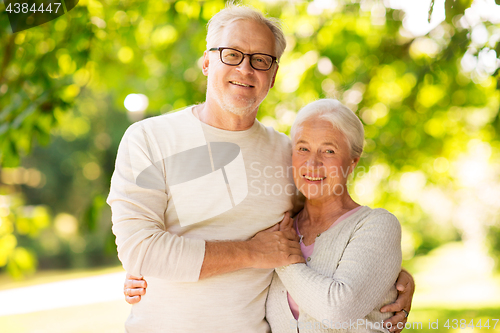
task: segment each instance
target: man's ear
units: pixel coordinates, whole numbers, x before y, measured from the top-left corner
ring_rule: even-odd
[[[270,88],[273,88],[274,86],[277,73],[279,66],[277,63],[276,69],[273,76]]]
[[[206,76],[208,76],[209,58],[209,53],[206,51],[205,50],[203,56],[202,69],[202,73]]]

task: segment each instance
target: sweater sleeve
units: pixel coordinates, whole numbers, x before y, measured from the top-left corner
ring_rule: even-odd
[[[299,306],[300,309],[318,321],[329,320],[336,322],[343,322],[363,318],[375,308],[394,285],[401,268],[401,227],[396,217],[388,212],[379,214],[358,224],[350,238],[339,262],[333,277],[324,276],[304,264],[294,264],[276,270],[285,287]],[[319,257],[328,253],[319,253]],[[313,261],[316,254],[312,254]]]
[[[118,250],[118,256],[126,271],[133,275],[150,276],[166,279],[170,281],[189,282],[198,280],[205,253],[205,240],[184,237],[169,233],[165,226],[165,213],[167,206],[167,200],[166,183],[161,161],[153,161],[151,141],[140,123],[136,123],[129,128],[123,137],[118,150],[115,168],[112,178],[110,192],[107,202],[111,207],[112,213],[112,230],[115,236]]]

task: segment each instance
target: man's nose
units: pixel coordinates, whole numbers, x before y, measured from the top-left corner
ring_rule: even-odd
[[[253,67],[251,66],[250,57],[251,56],[245,55],[244,56],[243,60],[237,67],[237,69],[244,74],[252,74],[254,71]]]

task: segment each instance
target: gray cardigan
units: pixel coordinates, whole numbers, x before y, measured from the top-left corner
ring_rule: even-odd
[[[400,271],[402,258],[401,249],[401,227],[396,217],[384,209],[372,209],[364,207],[355,213],[332,227],[316,238],[314,250],[307,264],[295,264],[276,269],[269,291],[266,307],[266,316],[273,333],[298,332],[389,332],[380,326],[382,321],[388,318],[393,314],[378,312],[382,306],[393,302],[397,296],[395,282]],[[299,306],[300,313],[298,321],[293,318],[287,299],[287,290]]]

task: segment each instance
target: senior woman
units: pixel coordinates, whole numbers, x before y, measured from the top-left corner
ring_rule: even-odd
[[[324,99],[309,104],[299,112],[291,131],[293,153],[292,158],[295,185],[306,198],[304,209],[295,217],[294,226],[301,239],[301,248],[307,264],[297,264],[276,268],[269,292],[266,307],[266,316],[273,332],[336,332],[388,332],[380,323],[393,314],[380,312],[380,308],[396,299],[397,291],[394,284],[401,268],[401,227],[396,217],[384,209],[373,209],[357,204],[348,194],[347,179],[359,161],[363,148],[364,132],[362,123],[352,111],[336,100]]]
[[[323,99],[308,104],[298,114],[291,131],[293,153],[292,158],[295,185],[306,198],[304,207],[289,226],[294,229],[300,237],[300,244],[306,263],[276,268],[270,288],[266,305],[266,317],[274,333],[291,332],[388,332],[381,323],[392,316],[391,312],[381,313],[380,308],[392,302],[398,297],[395,282],[401,269],[401,227],[396,217],[384,209],[372,209],[354,202],[348,192],[347,179],[358,163],[363,150],[364,132],[362,123],[352,111],[338,101],[331,99]],[[133,301],[127,298],[127,302],[136,304],[145,293],[146,283],[142,278],[128,276],[126,283],[127,297],[131,290],[137,299]],[[399,332],[403,327],[394,327],[390,330]]]

